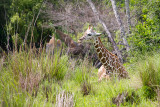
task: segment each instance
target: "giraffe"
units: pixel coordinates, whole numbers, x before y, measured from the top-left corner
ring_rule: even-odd
[[[54,36],[55,35],[53,35],[49,42],[49,43],[46,44],[46,53],[53,55],[56,50],[58,52],[61,48],[62,50],[62,44],[61,40],[58,39],[57,41]]]
[[[96,50],[97,55],[99,59],[105,68],[106,70],[106,74],[110,76],[113,75],[115,75],[119,77],[120,78],[128,78],[128,73],[120,62],[120,61],[117,56],[113,54],[105,48],[101,41],[100,37],[101,33],[98,33],[93,30],[93,27],[89,26],[85,33],[84,34],[78,41],[80,44],[83,40],[94,39],[95,43],[94,41],[94,46]]]

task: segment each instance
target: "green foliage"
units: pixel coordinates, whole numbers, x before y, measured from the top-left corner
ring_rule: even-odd
[[[51,81],[54,80],[52,79],[57,80],[63,80],[67,71],[68,71],[68,65],[69,67],[68,61],[68,57],[66,56],[60,57],[59,55],[61,54],[57,53],[53,56],[55,57],[51,56],[50,56],[39,58],[41,59],[40,63],[41,61],[40,65],[42,72],[46,74],[45,75],[44,78],[48,78],[50,82]]]
[[[160,60],[159,55],[154,55],[156,56],[149,57],[144,61],[139,64],[139,68],[138,66],[140,73],[140,77],[142,81],[143,86],[144,96],[149,98],[154,99],[156,97],[157,93],[156,94],[157,90],[158,88],[159,90],[160,82],[160,69],[159,64],[160,66]]]
[[[145,1],[141,1],[141,8],[137,11],[140,11],[141,12],[138,17],[139,17],[138,24],[137,23],[132,33],[129,38],[130,45],[132,46],[133,50],[134,51],[138,51],[142,54],[144,54],[144,53],[158,50],[160,47],[160,23],[159,14],[156,13],[159,12],[160,6],[160,2],[155,0],[154,1],[146,0]],[[133,1],[130,2],[133,3]]]
[[[46,20],[47,19],[43,17],[42,9],[43,10],[45,9],[45,5],[43,0],[13,0],[11,4],[9,10],[10,15],[8,23],[6,23],[6,30],[8,35],[11,35],[12,38],[14,38],[14,35],[18,35],[19,40],[25,41],[24,40],[26,36],[27,38],[26,43],[28,43],[28,45],[31,41],[35,43],[37,48],[38,47],[40,46],[40,40],[43,40],[42,43],[44,43],[47,35],[51,35],[52,31],[51,29],[44,29],[42,26],[42,25]],[[16,41],[20,43],[17,43],[18,47],[23,43],[19,41]]]
[[[54,59],[53,57],[53,62],[50,63],[53,65],[49,65],[47,66],[52,66],[53,68],[48,71],[46,72],[48,72],[48,76],[51,76],[51,78],[55,77],[56,80],[62,80],[64,77],[68,69],[68,60],[67,56],[62,56],[64,57],[59,58],[59,56],[55,55]],[[47,62],[48,64],[48,61]]]
[[[81,64],[75,68],[75,72],[74,72],[71,74],[74,81],[75,81],[82,84],[82,83],[90,81],[89,80],[89,73],[87,72],[91,72],[91,68],[88,66],[90,65],[88,61],[86,60],[82,61],[79,62]],[[78,65],[78,61],[77,63]],[[87,66],[84,66],[85,65]]]

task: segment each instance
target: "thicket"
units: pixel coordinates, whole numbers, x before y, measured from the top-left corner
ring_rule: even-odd
[[[45,39],[46,40],[48,35],[52,35],[52,29],[47,29],[43,27],[43,24],[47,22],[48,22],[48,20],[42,12],[45,8],[45,2],[42,0],[13,0],[15,1],[7,0],[2,0],[0,4],[1,8],[2,8],[1,15],[1,33],[1,47],[4,49],[8,48],[7,47],[7,40],[9,36],[10,42],[10,50],[13,50],[14,46],[18,47],[25,44],[26,43],[28,44],[33,43],[37,46],[35,47],[40,47],[40,43],[43,44],[45,43]]]
[[[137,54],[145,54],[146,52],[157,51],[159,50],[160,46],[160,12],[160,1],[158,0],[149,0],[133,1],[131,0],[131,7],[134,11],[136,16],[136,20],[135,27],[132,28],[132,33],[129,38],[129,42],[132,47],[132,50],[136,57]],[[137,5],[135,6],[135,4],[139,4]],[[133,7],[134,5],[135,7]]]

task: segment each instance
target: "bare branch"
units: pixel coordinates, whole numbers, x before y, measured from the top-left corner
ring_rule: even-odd
[[[112,4],[113,10],[118,24],[120,28],[122,38],[123,42],[125,45],[127,51],[131,50],[129,48],[129,47],[128,43],[126,39],[125,31],[121,20],[119,15],[118,12],[116,5],[115,0],[110,0]]]

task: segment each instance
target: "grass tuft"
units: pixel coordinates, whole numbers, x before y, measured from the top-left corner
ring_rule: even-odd
[[[160,59],[159,55],[154,55],[156,56],[149,57],[143,62],[141,63],[139,67],[140,75],[141,80],[143,85],[144,96],[151,99],[155,99],[156,95],[157,96],[156,92],[159,87],[160,83]]]
[[[81,91],[83,95],[84,96],[89,94],[91,90],[91,84],[85,81],[86,82],[82,83],[81,87]]]

